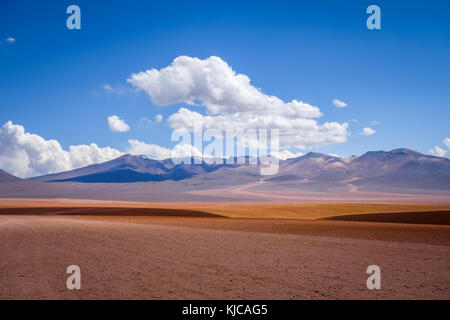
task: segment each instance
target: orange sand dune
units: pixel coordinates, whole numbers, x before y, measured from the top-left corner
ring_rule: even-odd
[[[192,211],[234,218],[263,218],[286,219],[317,219],[341,215],[375,213],[408,212],[416,212],[450,210],[450,203],[433,204],[387,203],[259,203],[172,203],[122,202],[87,200],[59,199],[0,199],[0,208],[99,208],[134,208],[165,209],[169,209],[185,211]],[[155,213],[155,211],[149,211],[148,214]],[[7,213],[6,209],[1,212]],[[140,213],[144,214],[144,210]]]

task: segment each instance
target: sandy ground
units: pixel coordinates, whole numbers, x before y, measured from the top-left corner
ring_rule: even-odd
[[[450,225],[435,225],[313,220],[253,219],[235,219],[206,216],[173,216],[170,212],[166,215],[68,215],[0,215],[0,299],[111,299],[332,299],[450,299]],[[382,290],[368,290],[366,286],[366,267],[373,264],[380,265],[382,274]],[[73,264],[79,265],[82,275],[82,289],[70,291],[66,287],[66,267]]]
[[[368,202],[352,203],[339,202],[335,203],[290,203],[268,202],[262,203],[204,202],[136,202],[65,199],[30,199],[11,198],[7,199],[0,199],[0,214],[13,213],[10,209],[14,208],[20,214],[45,214],[51,209],[53,213],[66,213],[70,207],[74,213],[80,212],[79,208],[87,208],[86,213],[112,212],[113,208],[116,215],[130,215],[127,209],[144,209],[173,210],[173,214],[184,215],[189,210],[189,216],[194,215],[194,211],[199,215],[213,215],[234,218],[247,218],[300,219],[317,219],[356,214],[394,213],[401,212],[421,212],[450,210],[450,202],[436,203],[412,203],[408,202],[394,203],[372,203]],[[140,212],[132,210],[136,214],[145,214],[144,210]],[[156,210],[150,210],[146,213],[154,213]],[[119,208],[125,209],[119,213]]]
[[[262,181],[259,181],[237,186],[233,185],[224,187],[185,191],[184,193],[204,197],[207,199],[228,199],[235,201],[251,199],[255,202],[258,200],[266,202],[269,201],[303,203],[327,203],[332,202],[337,203],[348,202],[359,203],[363,202],[376,203],[396,203],[401,202],[416,203],[425,202],[429,203],[450,202],[450,194],[445,190],[425,190],[403,189],[396,189],[389,191],[370,191],[356,190],[355,186],[349,185],[351,190],[343,190],[339,188],[335,190],[330,189],[326,191],[311,191],[310,187],[306,189],[300,188],[302,184],[289,187],[290,183],[279,183],[275,185]]]
[[[424,202],[429,203],[450,202],[450,190],[433,190],[394,188],[383,187],[379,190],[375,190],[339,184],[331,188],[327,183],[312,185],[308,183],[279,182],[249,181],[245,183],[240,180],[254,180],[256,177],[243,176],[235,176],[231,181],[227,181],[220,177],[212,179],[195,178],[176,181],[143,182],[131,183],[84,183],[70,182],[52,183],[32,181],[27,180],[15,183],[0,183],[0,198],[59,198],[104,200],[154,202],[217,202],[258,202],[265,203],[269,202],[314,203],[340,203],[347,202],[360,203],[364,202],[377,203],[396,203],[400,202],[419,203]]]

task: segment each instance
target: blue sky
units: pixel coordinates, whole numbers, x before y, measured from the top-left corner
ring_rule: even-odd
[[[108,146],[125,152],[130,138],[170,148],[174,143],[169,140],[172,130],[166,120],[181,107],[186,107],[206,115],[205,107],[188,107],[185,102],[167,106],[156,106],[145,92],[136,92],[127,80],[131,74],[153,68],[160,69],[169,66],[176,57],[184,55],[204,59],[217,55],[237,72],[249,76],[252,85],[287,102],[296,99],[318,107],[324,115],[316,121],[320,122],[349,122],[347,142],[305,149],[344,156],[359,155],[369,150],[388,150],[400,147],[407,147],[426,153],[436,145],[444,149],[443,139],[449,137],[450,101],[450,1],[311,1],[38,1],[0,1],[0,123],[11,121],[46,139],[56,139],[65,150],[71,145],[95,143],[102,147]],[[76,3],[81,9],[81,30],[67,30],[66,25],[66,7]],[[381,30],[369,30],[366,26],[366,7],[376,3],[381,9]],[[110,132],[106,118],[116,114],[132,128],[127,132]],[[348,103],[347,108],[337,108],[331,103],[334,98]],[[364,127],[370,127],[377,132],[367,137],[359,133]],[[165,119],[158,124],[153,118],[159,113]],[[109,84],[114,92],[103,89],[104,84]],[[151,123],[142,122],[141,117],[152,119]],[[5,40],[10,37],[16,39],[12,44]]]

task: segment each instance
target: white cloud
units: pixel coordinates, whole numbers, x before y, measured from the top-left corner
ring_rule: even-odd
[[[443,142],[450,151],[450,138],[445,138]]]
[[[144,142],[133,139],[129,139],[129,147],[126,151],[130,154],[135,155],[145,155],[152,159],[156,159],[160,160],[170,158],[170,149],[165,148],[158,145],[152,144],[148,144]]]
[[[370,125],[372,126],[376,126],[380,124],[379,123],[378,121],[372,121]]]
[[[124,120],[120,119],[118,116],[114,115],[107,117],[109,129],[113,132],[126,132],[130,130],[130,127],[126,124]]]
[[[448,152],[448,151],[443,149],[438,146],[436,146],[428,151],[435,156],[444,157],[445,157]],[[443,141],[444,145],[450,150],[450,138],[445,138]]]
[[[343,101],[336,99],[335,99],[331,102],[333,102],[333,105],[339,108],[344,108],[348,106],[347,103],[346,103]]]
[[[107,83],[102,86],[103,92],[106,96],[121,98],[125,97],[134,91],[133,89],[128,86],[120,85],[114,85],[114,86],[108,83]],[[100,93],[96,92],[97,96]]]
[[[152,122],[152,120],[147,118],[148,117],[141,117],[139,120],[142,122],[146,123],[147,124],[153,123]]]
[[[377,131],[369,127],[364,127],[366,128],[363,128],[361,133],[360,134],[365,136],[369,136],[374,134]]]
[[[446,155],[447,151],[444,150],[437,146],[435,146],[435,147],[429,150],[431,154],[436,155],[434,156],[444,157]]]
[[[95,143],[91,143],[90,145],[71,145],[69,151],[70,156],[71,168],[72,169],[83,167],[92,164],[105,162],[116,158],[123,154],[123,153],[113,148],[109,147],[105,147],[101,148]]]
[[[184,158],[188,157],[211,158],[211,155],[202,155],[202,152],[194,146],[187,144],[178,144],[172,149],[165,148],[158,145],[152,144],[148,144],[144,142],[132,139],[128,141],[130,146],[127,150],[128,153],[134,155],[145,155],[153,159],[162,160],[172,158]]]
[[[171,151],[171,157],[172,159],[179,158],[194,157],[203,158],[212,158],[210,155],[206,154],[201,154],[203,153],[196,148],[196,147],[189,144],[177,144]]]
[[[6,40],[7,43],[12,43],[16,42],[16,39],[12,37],[8,37]]]
[[[445,157],[448,152],[448,151],[443,149],[438,146],[435,146],[435,147],[429,150],[431,154],[441,157]],[[444,145],[450,150],[450,138],[445,138],[443,141]]]
[[[290,151],[286,149],[279,152],[273,152],[275,151],[270,152],[270,155],[275,157],[281,160],[291,159],[292,158],[296,158],[301,156],[304,154],[301,152],[293,153]]]
[[[296,100],[286,103],[274,96],[265,95],[257,88],[250,85],[250,80],[246,75],[238,74],[221,58],[213,56],[205,60],[184,56],[180,56],[174,60],[170,66],[159,70],[153,69],[133,75],[127,80],[139,89],[147,92],[156,105],[171,105],[177,103],[185,102],[193,105],[197,101],[201,101],[210,114],[231,113],[249,111],[272,111],[276,114],[288,114],[305,118],[318,117],[322,115],[317,107]]]
[[[338,154],[336,154],[331,153],[327,155],[335,157],[341,158],[340,157]]]
[[[132,75],[127,81],[134,85],[138,90],[142,90],[148,93],[153,103],[163,106],[184,103],[191,105],[200,105],[206,107],[206,115],[182,107],[168,118],[171,128],[193,130],[193,120],[203,123],[204,129],[211,128],[222,130],[229,129],[243,130],[264,128],[269,129],[280,128],[280,145],[285,148],[293,147],[302,148],[315,147],[344,142],[348,139],[348,123],[327,122],[321,125],[314,119],[322,116],[319,108],[295,99],[289,102],[285,102],[278,97],[266,95],[259,89],[251,85],[249,77],[243,74],[238,74],[222,59],[214,56],[203,60],[185,56],[180,56],[174,60],[170,66],[158,70],[152,69]]]
[[[113,87],[109,84],[104,84],[103,87],[104,90],[110,92],[114,91]]]
[[[155,121],[158,123],[162,122],[163,118],[164,117],[160,114],[159,114],[155,116]]]
[[[47,140],[38,135],[26,132],[23,126],[13,124],[11,121],[7,121],[0,130],[0,168],[5,170],[15,175],[23,178],[70,170],[88,165],[113,159],[121,155],[120,151],[109,147],[101,148],[94,143],[87,145],[70,146],[69,151],[63,150],[58,141],[52,139]]]

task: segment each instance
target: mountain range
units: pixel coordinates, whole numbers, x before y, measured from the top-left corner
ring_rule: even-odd
[[[174,164],[171,159],[163,160],[156,160],[145,157],[126,154],[113,160],[69,171],[25,179],[20,179],[0,169],[0,198],[65,198],[134,201],[327,201],[392,201],[450,201],[450,159],[426,155],[405,148],[388,151],[371,151],[359,156],[344,158],[318,153],[311,152],[296,158],[280,160],[278,173],[271,176],[260,175],[260,164],[239,164],[235,158],[235,164],[213,163],[207,160],[196,164]],[[248,157],[238,160],[250,161]]]
[[[0,183],[11,182],[17,182],[23,180],[1,169],[0,170]]]
[[[235,158],[235,164],[211,163],[207,161],[202,161],[198,164],[174,164],[171,159],[163,160],[150,159],[144,156],[135,156],[127,154],[113,160],[65,172],[31,178],[32,181],[49,182],[113,183],[154,182],[169,180],[176,181],[190,179],[215,180],[221,184],[226,185],[235,184],[240,181],[262,180],[267,182],[312,183],[330,184],[349,183],[355,186],[392,187],[427,189],[450,189],[450,159],[426,155],[405,148],[388,151],[370,151],[358,157],[342,158],[334,156],[311,152],[299,157],[280,161],[278,174],[271,176],[260,176],[259,171],[260,165],[238,164]]]

